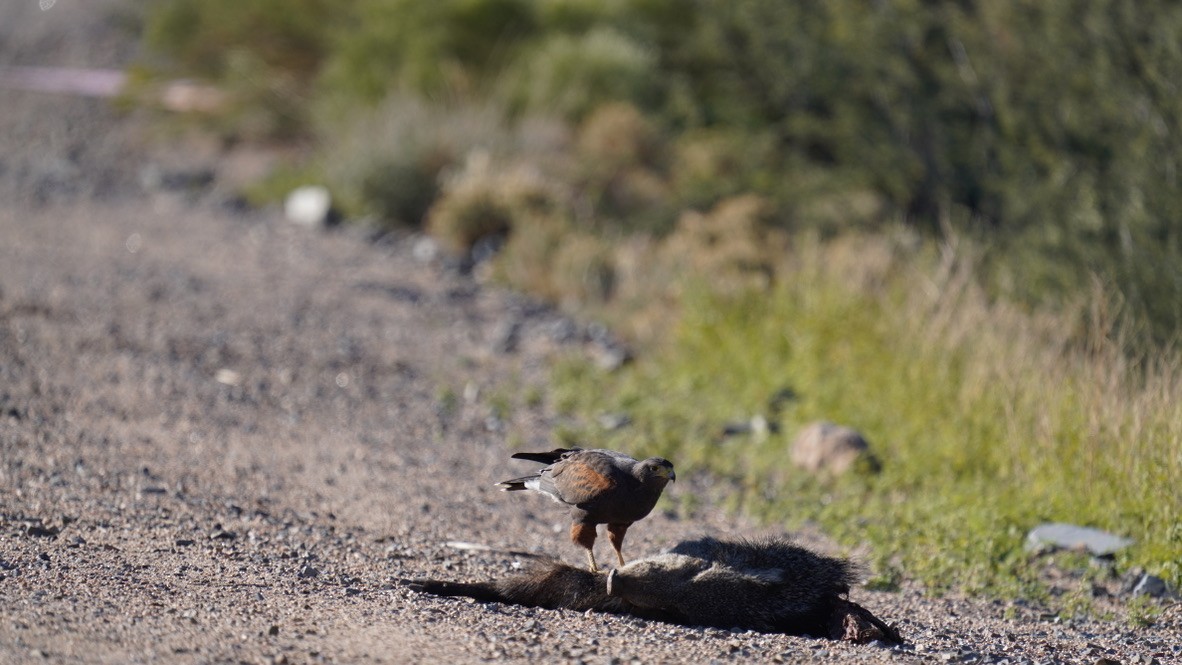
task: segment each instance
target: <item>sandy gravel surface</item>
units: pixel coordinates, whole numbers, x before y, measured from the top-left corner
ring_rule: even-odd
[[[492,484],[525,470],[508,459],[511,446],[551,448],[555,421],[546,406],[546,366],[556,354],[581,351],[580,325],[523,298],[415,258],[413,236],[374,240],[359,228],[320,233],[292,226],[270,211],[243,212],[229,205],[219,180],[198,188],[144,186],[145,165],[222,175],[224,168],[187,144],[147,148],[135,117],[119,116],[100,101],[0,90],[0,662],[568,662],[654,662],[771,661],[1021,663],[1182,662],[1182,614],[1175,605],[1151,628],[1133,629],[1123,623],[1059,622],[1032,607],[952,598],[926,599],[913,587],[894,594],[855,590],[853,598],[900,627],[911,644],[900,650],[800,638],[671,626],[617,616],[541,610],[417,596],[397,580],[422,576],[481,579],[513,571],[515,555],[455,549],[450,541],[551,553],[579,566],[583,555],[565,539],[566,519],[545,499],[502,494]],[[23,1],[0,14],[0,64],[119,65],[134,52],[115,24],[64,12],[80,4],[63,1],[46,13]],[[712,508],[727,489],[702,474],[679,468],[679,479],[651,517],[629,531],[627,552],[636,557],[701,534],[754,535],[762,530]],[[514,350],[502,348],[509,329],[517,331]]]

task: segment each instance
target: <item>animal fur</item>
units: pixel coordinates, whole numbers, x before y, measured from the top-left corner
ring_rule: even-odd
[[[877,640],[902,643],[898,632],[845,597],[859,572],[850,560],[823,556],[779,538],[754,541],[726,541],[704,538],[680,543],[668,552],[640,559],[607,573],[591,572],[553,560],[542,560],[521,574],[489,582],[459,583],[435,580],[416,580],[409,585],[417,590],[444,596],[468,596],[484,602],[502,602],[555,609],[590,610],[626,614],[673,623],[819,636],[858,642]]]

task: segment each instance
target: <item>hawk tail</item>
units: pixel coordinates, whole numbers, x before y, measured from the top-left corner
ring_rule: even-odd
[[[503,491],[519,491],[533,489],[528,485],[528,481],[537,479],[537,475],[532,475],[499,482],[496,486],[498,487]]]
[[[580,449],[576,448],[568,449],[562,448],[558,448],[547,452],[522,452],[514,453],[510,458],[517,459],[521,459],[546,464],[552,464],[560,459],[564,454]]]

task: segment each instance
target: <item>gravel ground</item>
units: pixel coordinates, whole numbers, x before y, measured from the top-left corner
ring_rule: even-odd
[[[545,551],[581,566],[583,554],[565,539],[566,518],[546,499],[501,494],[492,484],[524,471],[508,446],[551,448],[555,420],[545,407],[547,361],[581,348],[578,326],[543,306],[415,258],[413,236],[374,240],[359,228],[320,233],[292,226],[270,211],[244,212],[231,205],[221,185],[235,168],[206,146],[182,140],[151,148],[136,117],[117,114],[101,101],[0,90],[0,662],[471,662],[475,661],[646,662],[775,661],[1017,663],[1182,663],[1182,611],[1171,605],[1149,629],[1098,621],[1059,622],[1031,606],[956,598],[930,599],[910,585],[895,594],[855,590],[852,598],[899,627],[910,644],[899,650],[785,636],[671,626],[625,617],[491,605],[417,595],[397,580],[425,576],[480,580],[513,571],[517,556],[495,550]],[[119,66],[135,53],[117,21],[100,20],[116,2],[59,2],[46,12],[23,0],[0,9],[0,64]],[[760,528],[713,509],[727,489],[707,476],[682,471],[655,513],[628,533],[628,554],[638,557],[696,535],[759,535]],[[455,540],[489,545],[494,551],[461,550],[448,545]],[[506,330],[518,332],[515,350],[503,349]],[[144,173],[180,174],[165,185]]]

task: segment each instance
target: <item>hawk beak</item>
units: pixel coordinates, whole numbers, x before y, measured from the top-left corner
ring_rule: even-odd
[[[674,470],[670,469],[668,473],[668,479],[673,482],[676,482],[676,474]]]

